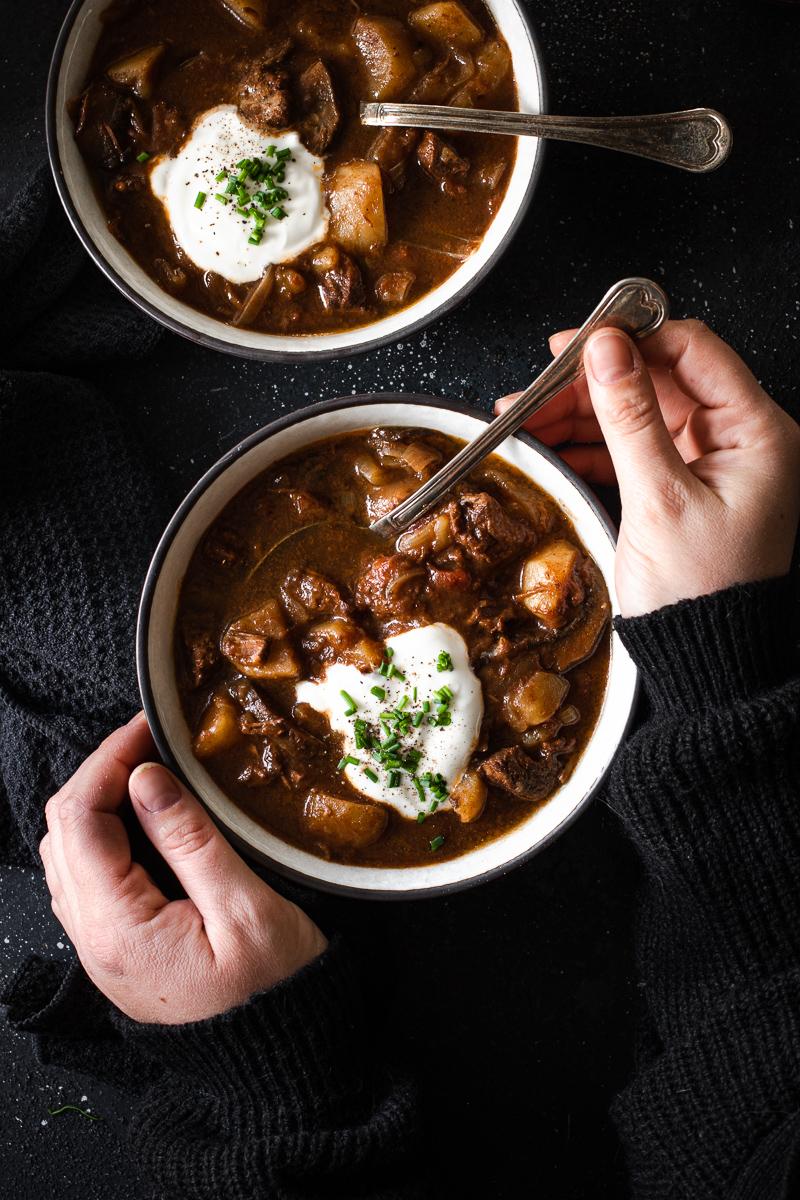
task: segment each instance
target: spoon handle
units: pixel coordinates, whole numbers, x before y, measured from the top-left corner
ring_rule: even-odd
[[[565,348],[503,414],[495,418],[479,436],[465,446],[424,484],[389,513],[369,526],[372,532],[382,536],[400,533],[429,511],[466,475],[551,399],[583,374],[583,351],[590,334],[600,327],[616,326],[636,338],[647,337],[658,329],[668,317],[668,301],[664,292],[656,283],[644,278],[629,278],[618,282],[611,288]]]
[[[582,143],[636,155],[694,172],[708,172],[720,166],[728,156],[732,143],[731,129],[724,117],[711,108],[698,108],[669,113],[635,116],[593,117],[494,111],[435,105],[382,103],[361,103],[361,121],[365,125],[397,126],[481,133],[529,136]]]

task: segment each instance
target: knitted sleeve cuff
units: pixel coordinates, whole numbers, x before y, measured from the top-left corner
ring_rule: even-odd
[[[785,681],[796,667],[797,604],[791,575],[778,579],[738,585],[713,594],[677,603],[641,617],[615,620],[615,628],[639,668],[648,697],[657,713],[726,705]]]
[[[291,978],[249,999],[244,1005],[204,1021],[182,1025],[142,1025],[117,1012],[114,1019],[124,1037],[187,1083],[209,1094],[236,1098],[238,1103],[248,1102],[258,1106],[272,1099],[281,1110],[292,1109],[298,1119],[303,1112],[330,1113],[346,1094],[349,1098],[363,1082],[368,1049],[362,1019],[360,991],[346,951],[340,939],[334,939],[324,953]]]
[[[641,1071],[616,1101],[611,1113],[626,1145],[632,1194],[644,1196],[674,1196],[676,1200],[693,1200],[697,1197],[784,1196],[784,1190],[748,1190],[741,1184],[753,1159],[774,1158],[768,1143],[777,1136],[784,1163],[791,1157],[796,1138],[800,1096],[800,973],[796,970],[755,983],[737,992],[724,992],[702,1022]],[[780,1136],[788,1117],[793,1119],[793,1136],[787,1139]],[[771,1175],[782,1175],[781,1164],[772,1164]]]

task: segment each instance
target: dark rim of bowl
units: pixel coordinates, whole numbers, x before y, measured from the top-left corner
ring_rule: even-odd
[[[73,0],[57,38],[48,74],[45,108],[45,124],[48,155],[57,191],[73,229],[94,263],[129,301],[164,327],[197,345],[256,361],[295,362],[300,358],[310,361],[328,361],[362,354],[390,344],[418,332],[456,308],[479,286],[507,251],[528,211],[541,172],[546,143],[540,142],[525,194],[507,232],[487,262],[457,293],[430,312],[393,333],[379,335],[355,346],[344,345],[326,350],[304,349],[302,336],[298,337],[297,350],[275,350],[233,345],[222,338],[199,332],[163,312],[146,300],[110,265],[94,242],[80,217],[65,180],[58,150],[56,101],[59,77],[65,46],[73,25],[86,0]],[[527,35],[538,78],[542,112],[548,112],[548,90],[541,44],[529,16],[520,0],[510,0],[520,18]]]
[[[158,750],[164,762],[190,787],[174,758],[158,716],[150,678],[147,644],[153,597],[164,561],[185,518],[205,491],[243,454],[283,430],[312,417],[346,408],[355,408],[377,404],[413,404],[452,411],[487,422],[491,419],[490,414],[458,401],[413,393],[376,393],[334,398],[300,409],[261,428],[236,445],[208,469],[183,500],[169,522],[156,548],[145,578],[137,620],[136,641],[136,665],[143,707]],[[247,856],[292,882],[323,892],[359,899],[384,900],[426,899],[461,891],[507,874],[530,859],[561,836],[586,809],[599,789],[613,761],[613,754],[579,803],[549,834],[515,858],[470,878],[428,888],[384,891],[323,881],[277,862],[234,833],[204,804],[227,838]],[[523,431],[518,431],[514,436],[533,449],[569,479],[596,516],[614,547],[617,539],[616,528],[603,507],[587,486],[554,451]],[[637,673],[632,697],[618,746],[623,742],[635,711],[639,686]]]

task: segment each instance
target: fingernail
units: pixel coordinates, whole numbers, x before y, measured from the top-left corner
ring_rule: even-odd
[[[136,768],[130,779],[130,791],[137,803],[148,812],[153,813],[161,812],[172,806],[180,799],[181,791],[176,781],[168,771],[158,764],[145,763]]]
[[[610,384],[621,381],[634,370],[634,359],[630,343],[624,334],[612,331],[606,331],[597,335],[590,340],[587,350],[587,354],[592,374],[600,384]]]

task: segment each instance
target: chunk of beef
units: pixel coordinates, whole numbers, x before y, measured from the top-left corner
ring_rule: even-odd
[[[136,146],[144,144],[145,132],[137,105],[130,93],[122,92],[103,79],[90,84],[79,101],[75,130],[75,137],[82,154],[91,164],[113,171],[130,159]]]
[[[401,190],[405,183],[410,158],[419,141],[419,133],[413,129],[383,128],[378,132],[367,153],[367,157],[377,163],[383,173],[386,186],[393,192]]]
[[[321,59],[317,59],[306,68],[297,81],[297,96],[304,115],[300,125],[303,143],[313,154],[322,155],[330,144],[338,129],[341,117],[330,73]]]
[[[476,586],[476,582],[466,569],[459,567],[446,568],[429,563],[427,568],[431,587],[445,592],[450,591],[468,592]]]
[[[151,114],[151,132],[149,149],[155,154],[171,154],[176,151],[186,132],[186,123],[180,111],[173,105],[169,104],[162,100],[158,100],[152,105]]]
[[[244,735],[265,739],[262,749],[262,764],[271,763],[278,764],[281,778],[290,786],[299,784],[306,779],[323,748],[319,740],[276,711],[246,679],[239,679],[232,682],[227,689],[239,708],[239,728]]]
[[[486,492],[461,495],[447,506],[452,539],[462,546],[474,564],[483,571],[498,566],[521,551],[533,539],[533,531],[529,525],[509,515],[495,498]]]
[[[406,302],[416,279],[414,272],[404,270],[384,272],[375,282],[375,293],[381,303],[390,307],[398,307]]]
[[[340,252],[335,266],[322,272],[318,280],[319,293],[323,306],[326,310],[362,309],[365,305],[365,290],[360,270],[349,255]]]
[[[294,623],[301,624],[317,616],[323,615],[344,617],[348,615],[350,607],[335,584],[323,576],[312,570],[295,569],[288,574],[281,587],[281,597],[287,613]]]
[[[260,680],[295,678],[300,676],[300,664],[288,638],[288,632],[279,603],[275,600],[269,600],[260,608],[231,623],[226,630],[221,641],[222,652],[243,675]]]
[[[286,735],[288,725],[286,718],[274,710],[257,690],[245,678],[235,680],[228,685],[228,693],[240,708],[239,725],[242,732],[248,735],[269,737]]]
[[[203,555],[211,565],[227,570],[240,565],[245,558],[247,551],[239,535],[233,530],[223,527],[214,527],[207,535],[202,544],[202,551]]]
[[[508,793],[517,799],[532,803],[539,802],[549,795],[555,786],[558,778],[558,764],[554,758],[541,759],[532,757],[519,747],[509,747],[493,754],[482,763],[480,770],[487,783]]]
[[[265,741],[260,748],[253,743],[248,747],[245,764],[237,778],[238,782],[248,787],[257,787],[262,786],[280,777],[282,770],[281,765],[274,748],[269,741]]]
[[[436,134],[428,131],[423,137],[417,149],[417,160],[421,168],[446,196],[453,198],[461,196],[467,192],[464,181],[470,169],[470,162],[457,154],[455,150]]]
[[[189,662],[191,678],[194,686],[198,687],[205,682],[219,659],[219,650],[215,639],[206,631],[191,627],[184,632],[184,641]]]
[[[421,611],[426,578],[425,569],[405,555],[397,553],[390,556],[379,556],[372,561],[364,575],[359,579],[356,589],[356,603],[359,608],[370,611],[378,620],[403,619]]]
[[[274,488],[275,495],[280,495],[286,498],[297,516],[310,521],[324,518],[330,515],[329,510],[324,503],[308,492],[293,488]]]
[[[263,132],[287,128],[291,121],[290,85],[288,72],[282,69],[260,63],[251,67],[243,76],[238,95],[238,106],[244,120]]]

